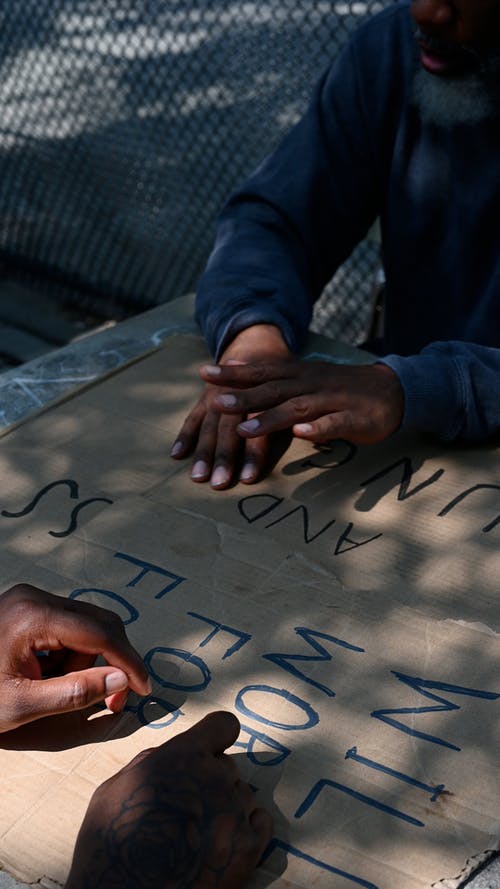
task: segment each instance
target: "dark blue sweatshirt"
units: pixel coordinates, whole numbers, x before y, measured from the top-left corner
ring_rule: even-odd
[[[500,119],[446,128],[423,122],[411,99],[413,77],[420,64],[407,1],[393,5],[359,28],[344,51],[318,85],[307,113],[280,145],[232,197],[220,217],[216,243],[199,286],[196,315],[213,353],[218,356],[239,331],[255,323],[273,323],[279,326],[291,350],[299,350],[309,326],[313,304],[328,281],[379,215],[381,223],[386,286],[385,353],[383,361],[397,372],[405,392],[404,426],[433,432],[443,439],[482,440],[500,429],[500,267],[499,244],[500,198]]]

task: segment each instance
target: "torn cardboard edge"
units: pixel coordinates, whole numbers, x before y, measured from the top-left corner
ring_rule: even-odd
[[[36,419],[54,408],[71,400],[85,391],[89,390],[127,369],[129,367],[139,363],[162,349],[163,344],[152,347],[148,350],[126,360],[126,362],[105,372],[101,372],[94,379],[75,383],[74,387],[66,391],[55,397],[40,407],[34,408],[33,412],[20,418],[20,419],[5,427],[0,427],[0,439],[4,438],[19,428],[32,420]]]
[[[174,334],[200,335],[194,316],[194,293],[187,293],[155,306],[124,320],[107,330],[97,330],[58,349],[54,349],[18,367],[0,374],[0,391],[10,385],[25,389],[42,384],[50,386],[51,380],[40,380],[39,374],[44,375],[44,369],[51,368],[58,357],[78,367],[81,356],[90,366],[95,365],[95,378],[79,381],[75,378],[64,390],[48,400],[40,408],[34,396],[24,405],[19,418],[8,421],[0,428],[0,437],[36,414],[43,413],[44,409],[58,404],[63,400],[111,374],[124,368],[137,357],[145,356],[161,346],[166,339]],[[120,363],[113,368],[103,367],[103,356],[111,351],[120,352]],[[21,387],[17,380],[19,375],[26,377]]]
[[[496,857],[500,849],[500,839],[495,847],[468,858],[460,873],[455,878],[451,879],[445,878],[433,883],[430,889],[460,889],[464,884],[464,882],[477,875]]]

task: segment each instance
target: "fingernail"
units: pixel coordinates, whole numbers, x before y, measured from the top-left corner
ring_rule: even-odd
[[[217,396],[217,402],[221,404],[222,406],[230,408],[237,406],[237,399],[234,395],[230,394],[224,394]]]
[[[194,465],[191,472],[191,479],[197,479],[206,478],[209,474],[209,466],[205,461],[199,460]]]
[[[305,423],[303,424],[295,424],[293,428],[294,433],[303,434],[310,434],[313,430],[312,424]]]
[[[146,683],[146,689],[145,695],[149,695],[152,693],[153,689],[151,678],[148,677],[148,679]]]
[[[253,418],[242,423],[238,425],[238,429],[243,431],[252,433],[258,430],[260,426],[260,422],[257,418]]]
[[[170,456],[174,457],[178,455],[181,451],[183,447],[183,446],[181,441],[176,441],[172,447],[170,452]]]
[[[216,366],[207,365],[202,367],[202,371],[207,375],[214,376],[220,375],[221,373],[221,368],[218,366]]]
[[[128,685],[128,680],[126,674],[121,671],[116,671],[116,672],[106,675],[105,680],[105,688],[106,694],[114,693],[126,689]]]
[[[217,467],[214,471],[211,477],[211,485],[214,487],[218,487],[222,485],[226,485],[229,481],[230,475],[227,469],[223,467]]]
[[[243,466],[240,475],[240,481],[247,481],[252,480],[256,477],[257,473],[257,467],[252,463],[248,463]]]

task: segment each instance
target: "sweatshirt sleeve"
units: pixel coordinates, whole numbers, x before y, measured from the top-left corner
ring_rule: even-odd
[[[432,343],[415,356],[403,357],[394,354],[381,358],[380,362],[392,368],[398,376],[403,387],[405,403],[402,427],[432,433],[442,440],[480,441],[489,438],[500,430],[500,349],[455,341]]]
[[[255,323],[272,323],[280,327],[290,349],[297,352],[303,343],[312,314],[312,307],[327,282],[365,234],[378,213],[377,184],[367,114],[358,82],[356,54],[349,45],[317,87],[308,111],[275,151],[230,199],[219,219],[215,245],[198,288],[195,316],[205,335],[210,350],[217,358],[238,332]]]

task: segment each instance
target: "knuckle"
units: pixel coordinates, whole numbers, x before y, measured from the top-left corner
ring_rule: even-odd
[[[198,420],[203,417],[209,406],[213,398],[214,386],[210,383],[206,383],[198,399],[191,409],[188,417],[194,419]]]
[[[247,867],[254,866],[261,850],[260,848],[261,844],[258,837],[248,824],[241,824],[239,827],[239,851],[241,856],[245,859]]]
[[[14,589],[14,593],[8,599],[6,603],[9,609],[8,628],[12,628],[19,639],[28,633],[33,626],[34,622],[38,622],[39,604],[28,598],[27,599],[25,592],[27,588],[20,586]]]
[[[152,755],[156,752],[156,748],[150,747],[152,748],[146,748],[138,753],[124,768],[123,770],[127,770],[132,769],[141,765],[145,760],[149,760]]]
[[[236,432],[236,429],[238,425],[246,415],[246,413],[243,409],[240,413],[231,415],[227,414],[221,416],[219,424],[220,439],[228,438],[232,440],[238,440],[238,436]]]
[[[208,411],[207,411],[203,419],[200,430],[200,437],[209,436],[216,434],[220,419],[220,413],[214,408]]]
[[[298,396],[291,399],[289,403],[292,410],[295,418],[300,419],[308,418],[310,410],[310,403],[308,398],[304,396]]]
[[[25,682],[21,679],[17,678],[11,680],[7,683],[3,683],[1,706],[1,713],[0,724],[4,723],[10,728],[16,727],[26,721],[30,713],[30,707],[26,699],[23,687]]]
[[[124,634],[124,626],[121,617],[114,611],[106,609],[103,618],[103,623],[109,634],[113,636],[120,636]]]
[[[282,390],[279,381],[272,380],[266,383],[266,393],[271,400],[275,401],[280,401],[282,398]]]
[[[259,363],[259,364],[252,365],[247,367],[247,372],[249,379],[249,385],[255,385],[268,382],[270,374],[270,369],[269,365]]]
[[[67,703],[75,710],[81,710],[88,706],[92,701],[89,685],[84,677],[75,677],[71,686],[69,686],[68,691],[69,701],[62,701],[63,707]]]
[[[136,757],[132,761],[134,764],[140,762],[145,759],[158,752],[156,747],[148,747],[139,752]]]
[[[350,410],[345,410],[342,417],[343,423],[343,427],[347,434],[351,434],[356,431],[357,427],[360,425],[356,414]]]
[[[314,440],[318,443],[323,444],[335,439],[341,431],[345,432],[345,424],[340,418],[340,414],[332,414],[320,418],[313,424]]]
[[[212,384],[209,384],[206,389],[202,398],[196,407],[196,413],[198,420],[202,423],[206,422],[206,419],[208,415],[217,413],[215,405],[215,399],[220,390],[219,388]]]
[[[213,399],[210,389],[207,388],[198,401],[193,407],[185,418],[178,437],[182,437],[190,441],[195,435],[202,424],[210,407],[211,402]]]
[[[104,608],[100,606],[93,606],[94,611],[95,627],[97,633],[107,639],[114,639],[123,637],[125,633],[123,621],[117,613],[109,609]]]
[[[91,797],[89,804],[89,808],[95,808],[97,812],[99,812],[102,817],[103,810],[105,812],[110,803],[113,798],[112,794],[120,774],[120,772],[118,772],[108,778],[95,789]]]
[[[192,411],[185,419],[179,432],[177,438],[185,443],[191,440],[200,424],[199,414]]]
[[[215,469],[218,468],[229,470],[231,468],[234,456],[230,450],[222,448],[218,450],[215,456],[213,468]]]
[[[20,597],[25,597],[26,592],[30,590],[30,587],[26,585],[20,583],[15,585],[4,592],[1,599],[13,601]]]
[[[331,442],[335,440],[335,428],[322,429],[318,428],[318,430],[313,439],[316,443],[322,445],[326,445]]]

